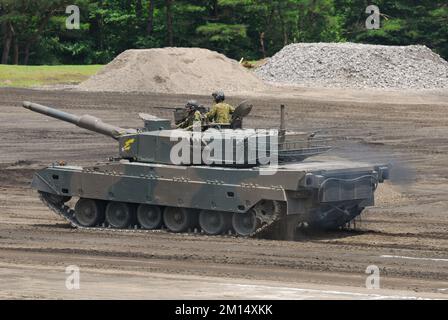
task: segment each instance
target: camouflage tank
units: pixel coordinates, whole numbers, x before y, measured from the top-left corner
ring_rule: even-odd
[[[199,132],[176,129],[172,129],[170,120],[140,113],[145,125],[141,128],[130,129],[113,126],[89,115],[78,116],[34,103],[24,102],[23,106],[28,109],[110,137],[117,140],[119,157],[110,159],[106,162],[84,167],[68,165],[63,163],[55,164],[36,172],[31,186],[38,191],[42,201],[49,207],[75,227],[102,230],[129,230],[145,232],[160,229],[166,229],[172,232],[199,232],[211,235],[228,234],[248,237],[259,236],[281,239],[291,238],[298,228],[334,229],[345,225],[359,215],[366,207],[374,205],[374,193],[379,183],[388,178],[389,170],[386,165],[375,165],[345,161],[328,161],[305,159],[311,156],[327,151],[328,147],[320,145],[314,134],[286,131],[283,120],[279,130],[259,133],[251,129],[241,129],[242,119],[250,112],[251,106],[243,104],[236,109],[231,126],[218,125],[218,130],[212,130],[217,124],[203,126]],[[180,140],[192,153],[180,161],[173,156]],[[216,161],[216,151],[207,153],[212,141],[224,143],[220,161]],[[195,148],[207,156],[194,160]],[[275,166],[266,162],[266,158],[279,160]],[[72,198],[78,199],[72,208],[68,204]],[[242,146],[243,151],[235,156],[234,151]],[[252,149],[264,149],[262,155]],[[219,132],[219,137],[213,136],[213,132]],[[284,119],[284,107],[280,118]]]

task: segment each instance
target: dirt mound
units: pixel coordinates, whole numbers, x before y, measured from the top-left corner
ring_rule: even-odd
[[[409,46],[392,46],[370,45],[350,43],[302,43],[288,45],[276,54],[265,64],[256,70],[256,74],[263,80],[279,85],[293,85],[309,87],[359,88],[396,89],[439,89],[448,88],[448,62],[424,46],[417,45]]]
[[[172,93],[208,94],[213,91],[219,89],[229,93],[264,90],[265,86],[262,81],[248,71],[236,61],[216,52],[199,48],[162,48],[158,49],[127,50],[118,56],[98,73],[79,85],[79,89],[89,91],[149,92]]]

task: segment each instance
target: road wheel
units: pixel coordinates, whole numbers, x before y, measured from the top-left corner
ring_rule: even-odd
[[[244,213],[239,213],[235,212],[233,215],[232,220],[232,225],[236,233],[241,236],[248,236],[252,234],[257,228],[257,219],[255,211],[251,208],[250,210]]]
[[[134,212],[133,208],[129,204],[122,202],[109,202],[106,208],[106,220],[110,226],[114,228],[118,228],[122,229],[130,226],[134,219]]]
[[[81,198],[77,202],[75,206],[75,217],[79,224],[84,227],[92,227],[101,224],[104,220],[104,206],[102,202],[97,200]]]
[[[150,229],[148,230],[158,229],[162,226],[163,220],[162,210],[157,206],[154,205],[140,204],[137,209],[137,220],[140,225],[143,229]]]
[[[221,234],[227,232],[231,227],[231,214],[226,212],[220,211],[206,210],[202,210],[199,215],[199,224],[201,228],[206,234],[215,235]]]
[[[186,231],[190,228],[194,228],[197,222],[197,213],[193,210],[185,208],[171,207],[166,207],[163,214],[163,218],[165,226],[172,232],[182,232]]]

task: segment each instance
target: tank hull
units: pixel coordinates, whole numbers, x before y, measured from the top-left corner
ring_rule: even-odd
[[[102,203],[103,207],[110,203],[124,203],[133,208],[144,205],[160,208],[162,212],[168,208],[183,208],[190,211],[190,215],[211,216],[218,211],[222,217],[237,219],[253,212],[259,221],[257,229],[252,232],[236,232],[245,235],[252,236],[263,232],[269,234],[274,225],[283,224],[290,224],[287,229],[296,229],[299,225],[316,228],[327,229],[340,227],[354,219],[366,207],[374,205],[374,194],[377,184],[387,178],[387,168],[352,162],[305,162],[281,165],[274,169],[269,167],[243,168],[228,168],[204,166],[178,166],[133,162],[122,160],[89,167],[65,166],[51,166],[35,173],[31,187],[47,195],[47,202],[56,204],[72,197],[83,199],[92,199]],[[234,232],[235,226],[230,225],[219,233]],[[134,220],[132,228],[142,228],[142,224]],[[108,226],[107,218],[98,222],[103,226]],[[57,200],[48,199],[48,195],[53,195]],[[196,223],[197,230],[204,229]],[[76,225],[76,216],[71,222]],[[288,233],[284,229],[279,233]]]

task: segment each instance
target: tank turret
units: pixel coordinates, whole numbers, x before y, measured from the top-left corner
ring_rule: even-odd
[[[310,156],[327,151],[330,147],[314,145],[309,133],[303,132],[287,132],[282,123],[281,130],[265,130],[241,129],[242,119],[250,113],[252,106],[246,102],[241,103],[236,109],[233,115],[231,124],[205,124],[196,130],[173,129],[169,120],[142,113],[138,114],[144,122],[144,127],[136,129],[123,128],[105,123],[100,119],[90,115],[78,116],[46,106],[29,102],[24,102],[23,107],[35,112],[77,125],[79,127],[111,137],[119,141],[119,154],[121,158],[141,162],[180,165],[207,165],[252,167],[262,163],[282,161],[300,161]]]

